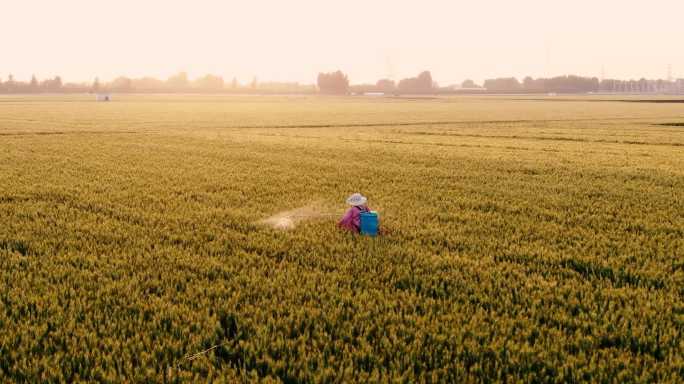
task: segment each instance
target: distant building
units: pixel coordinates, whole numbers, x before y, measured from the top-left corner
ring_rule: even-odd
[[[108,93],[100,93],[96,94],[96,101],[102,102],[106,102],[111,101],[111,95]]]

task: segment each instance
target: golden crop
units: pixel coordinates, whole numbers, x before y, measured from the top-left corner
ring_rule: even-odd
[[[621,103],[615,101],[502,98],[389,99],[115,95],[114,103],[97,103],[78,97],[0,97],[0,381],[33,382],[193,382],[197,381],[332,382],[682,382],[684,378],[684,134],[684,104]],[[378,238],[357,237],[337,230],[332,219],[305,220],[292,230],[280,231],[258,224],[265,217],[316,202],[335,212],[343,211],[346,196],[358,190],[368,196],[388,234]],[[184,358],[217,345],[202,356]]]

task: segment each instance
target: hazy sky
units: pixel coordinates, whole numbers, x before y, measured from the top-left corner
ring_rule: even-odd
[[[19,79],[28,79],[34,73],[40,78],[59,74],[67,81],[89,81],[97,76],[106,81],[120,75],[138,77],[148,75],[164,78],[178,71],[186,71],[192,77],[210,73],[247,82],[255,75],[260,80],[314,82],[317,72],[340,69],[348,73],[354,84],[389,76],[399,79],[429,68],[435,80],[444,85],[472,78],[478,81],[490,77],[531,75],[535,77],[573,73],[600,77],[603,66],[606,78],[666,77],[669,63],[674,76],[684,77],[684,0],[633,0],[498,0],[444,1],[360,0],[330,1],[194,0],[190,1],[158,0],[3,0],[0,4],[0,79],[12,73]]]

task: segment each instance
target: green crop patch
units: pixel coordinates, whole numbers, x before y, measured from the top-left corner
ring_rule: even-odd
[[[25,256],[29,253],[29,248],[28,244],[22,241],[18,240],[0,240],[0,250],[4,250],[18,253]]]

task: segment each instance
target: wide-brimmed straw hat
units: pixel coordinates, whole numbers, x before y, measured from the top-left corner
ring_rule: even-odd
[[[367,202],[367,198],[362,195],[359,193],[355,193],[348,197],[346,201],[348,205],[355,206],[359,206],[363,205]]]

